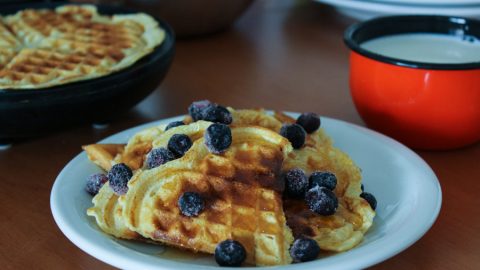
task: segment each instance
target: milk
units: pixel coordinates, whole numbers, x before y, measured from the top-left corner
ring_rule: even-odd
[[[417,62],[430,63],[456,64],[474,62],[480,62],[480,41],[474,37],[470,36],[458,36],[428,33],[413,33],[409,34],[402,34],[386,36],[373,39],[365,42],[360,45],[363,49],[385,56],[404,60],[408,60]]]

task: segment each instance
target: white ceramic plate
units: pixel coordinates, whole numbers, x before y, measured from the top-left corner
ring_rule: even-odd
[[[341,121],[323,117],[322,126],[334,140],[336,146],[348,153],[351,157],[362,169],[365,189],[375,195],[378,201],[377,214],[372,227],[367,233],[363,242],[353,250],[322,258],[312,262],[277,267],[283,269],[357,269],[367,267],[387,259],[407,248],[425,234],[437,217],[441,206],[441,188],[435,175],[428,165],[417,155],[409,149],[396,141],[371,130]],[[51,191],[51,208],[55,221],[64,234],[76,245],[89,254],[109,264],[124,269],[219,269],[211,255],[197,255],[155,245],[119,240],[102,233],[95,223],[94,219],[86,215],[86,209],[91,206],[91,196],[84,191],[86,177],[101,170],[88,160],[85,153],[81,153],[68,163],[58,176]],[[182,119],[178,117],[154,122],[124,131],[105,139],[100,143],[125,143],[133,134],[146,127]],[[298,113],[291,116],[297,117]]]
[[[451,6],[472,5],[480,5],[480,1],[478,0],[358,0],[361,1],[365,1],[380,2],[397,4],[410,5],[414,6],[417,5],[421,5],[440,6],[444,5],[445,6]]]
[[[421,6],[386,3],[384,3],[373,1],[349,0],[344,0],[340,1],[336,0],[316,0],[315,1],[330,5],[336,8],[339,13],[358,20],[365,20],[380,16],[395,15],[414,15],[418,14],[427,15],[445,15],[466,17],[475,18],[480,18],[480,5],[470,6]]]

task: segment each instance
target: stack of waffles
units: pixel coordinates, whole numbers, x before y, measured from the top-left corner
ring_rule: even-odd
[[[283,113],[270,114],[262,110],[236,110],[229,108],[233,120],[230,126],[233,140],[231,146],[222,154],[210,153],[205,145],[204,132],[213,123],[206,121],[193,121],[189,116],[184,119],[185,124],[165,130],[167,125],[154,126],[137,133],[125,144],[96,144],[83,146],[89,158],[107,172],[114,164],[125,163],[135,172],[128,184],[128,191],[123,195],[115,195],[107,182],[93,199],[93,205],[86,213],[94,217],[99,227],[105,232],[120,238],[160,243],[197,252],[214,253],[216,245],[226,239],[236,240],[244,246],[247,254],[246,263],[253,265],[281,265],[293,262],[288,250],[295,238],[307,237],[315,240],[323,250],[338,252],[348,250],[359,244],[372,224],[375,213],[367,201],[361,198],[361,171],[346,154],[334,147],[331,140],[322,129],[307,135],[305,146],[293,150],[291,143],[279,134],[281,126],[296,121]],[[338,182],[334,191],[339,203],[338,209],[334,215],[322,216],[310,211],[304,201],[283,197],[284,183],[282,173],[292,168],[299,168],[308,173],[316,171],[329,171],[336,174]],[[183,157],[171,161],[152,169],[147,169],[144,164],[148,153],[154,148],[165,147],[173,134],[186,134],[194,143]],[[181,214],[177,205],[180,195],[186,191],[194,191],[206,198],[205,209],[198,217],[188,217]]]
[[[142,57],[153,51],[164,39],[165,33],[151,16],[144,14],[127,14],[107,16],[99,14],[94,6],[88,5],[65,5],[54,9],[28,9],[20,11],[15,14],[0,17],[0,89],[34,89],[54,86],[76,81],[91,79],[103,76],[130,66]]]

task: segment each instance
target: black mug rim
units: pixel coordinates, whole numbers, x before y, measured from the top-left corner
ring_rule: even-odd
[[[480,40],[480,20],[454,16],[428,15],[398,15],[381,17],[354,24],[347,28],[344,33],[344,42],[351,50],[365,57],[382,62],[399,66],[422,69],[445,70],[457,70],[480,69],[480,61],[476,62],[456,63],[432,63],[406,60],[382,55],[376,53],[362,48],[361,43],[374,38],[391,35],[406,33],[434,33],[468,37],[473,36]]]

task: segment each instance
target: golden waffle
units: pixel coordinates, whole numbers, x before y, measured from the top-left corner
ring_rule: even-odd
[[[361,176],[360,170],[347,155],[337,148],[333,147],[331,139],[321,130],[308,135],[305,147],[292,151],[283,164],[283,171],[293,168],[301,168],[308,174],[314,171],[329,171],[336,174],[338,181],[335,191],[339,201],[339,207],[335,215],[328,217],[322,217],[310,211],[303,201],[289,199],[285,200],[283,208],[287,219],[287,223],[293,231],[295,236],[308,236],[314,238],[322,249],[333,251],[343,251],[352,248],[362,240],[364,234],[372,224],[375,213],[370,207],[367,202],[359,197]],[[113,146],[91,145],[92,149],[85,149],[97,164],[112,164],[118,162],[130,162],[136,159],[137,169],[142,167],[145,156],[153,146],[158,147],[165,146],[171,136],[176,133],[187,133],[194,142],[200,138],[207,124],[198,121],[189,125],[176,127],[164,133],[165,125],[149,128],[135,134],[129,141],[124,150],[122,145]],[[234,117],[231,126],[261,126],[278,132],[283,123],[295,123],[294,119],[280,112],[270,115],[262,110],[236,110],[228,108]],[[190,122],[187,116],[184,122]],[[110,150],[116,147],[121,147],[116,150]],[[108,162],[101,162],[97,160],[105,160]],[[120,154],[115,156],[115,151]]]
[[[149,153],[152,148],[166,147],[170,138],[175,134],[184,134],[190,137],[191,140],[194,141],[203,136],[204,130],[212,123],[204,121],[199,121],[187,125],[177,126],[165,131],[166,125],[161,125],[154,127],[148,128],[137,133],[130,139],[121,154],[115,157],[115,162],[118,163],[122,162],[128,165],[133,170],[142,168],[147,154]]]
[[[316,239],[321,249],[332,251],[344,251],[352,248],[361,242],[366,231],[371,227],[375,213],[364,199],[360,198],[361,172],[347,154],[334,147],[331,140],[322,129],[308,135],[305,146],[300,149],[295,149],[284,162],[283,172],[296,167],[305,171],[308,175],[315,171],[329,171],[335,174],[338,182],[335,192],[339,202],[339,207],[335,215],[328,217],[318,215],[309,210],[303,200],[285,200],[284,209],[287,218],[287,222],[296,237],[307,236]],[[242,125],[257,125],[278,131],[283,123],[296,123],[294,119],[280,112],[275,112],[273,117],[260,110],[231,110],[233,118],[233,122]]]
[[[122,207],[118,201],[118,195],[115,194],[107,182],[99,191],[97,195],[92,199],[93,207],[87,209],[87,215],[94,217],[98,226],[106,233],[122,239],[143,240],[145,239],[137,233],[129,229],[125,224],[122,213]]]
[[[17,86],[22,87],[40,85],[53,85],[79,78],[87,79],[97,77],[98,74],[105,74],[109,69],[113,61],[112,59],[99,58],[93,55],[86,55],[78,53],[67,54],[41,49],[23,49],[6,65],[4,69],[0,70],[0,85],[3,81],[11,86]]]
[[[89,159],[90,160],[104,170],[108,172],[115,163],[114,158],[118,156],[124,152],[125,144],[93,144],[82,146],[82,148],[86,153]]]
[[[203,137],[205,130],[213,123],[207,121],[199,120],[201,121],[194,122],[187,125],[183,125],[171,128],[158,136],[152,141],[152,147],[154,148],[163,147],[167,147],[168,142],[171,137],[175,134],[183,134],[188,135],[192,142]]]
[[[232,115],[232,125],[237,126],[258,126],[266,128],[276,132],[279,132],[282,125],[282,122],[270,115],[266,113],[264,109],[255,110],[249,109],[235,110],[232,108],[228,108]]]
[[[322,250],[334,251],[338,252],[347,250],[352,248],[361,242],[366,231],[371,227],[375,213],[364,199],[359,197],[361,193],[361,172],[347,154],[334,147],[331,140],[322,129],[307,135],[305,146],[299,149],[293,150],[284,163],[283,172],[293,168],[299,168],[303,170],[309,175],[315,171],[328,171],[334,173],[337,177],[337,186],[334,190],[339,202],[339,207],[335,215],[327,217],[321,216],[310,211],[303,200],[286,199],[284,203],[284,210],[287,218],[287,222],[295,237],[306,236],[315,239]],[[296,120],[280,112],[275,112],[272,117],[262,110],[236,110],[229,108],[233,117],[232,124],[261,126],[278,132],[283,123],[295,123]]]
[[[152,143],[154,139],[164,132],[166,125],[162,125],[151,127],[141,131],[132,136],[125,147],[124,151],[122,151],[121,155],[117,155],[114,160],[118,163],[123,162],[133,170],[138,169],[142,167],[145,159],[145,157],[152,148]]]
[[[100,229],[106,233],[122,239],[145,240],[142,236],[126,227],[123,217],[122,208],[118,200],[119,196],[114,193],[107,182],[92,199],[93,206],[87,209],[87,215],[94,217],[96,222]],[[124,153],[126,144],[91,144],[82,147],[90,160],[101,168],[106,172],[109,171],[114,164],[118,163],[118,161],[122,162],[121,158]],[[130,141],[137,140],[144,137],[157,127],[154,127],[138,133]],[[139,156],[143,161],[143,155]]]
[[[37,10],[29,9],[20,11],[13,15],[5,16],[2,21],[9,29],[0,27],[0,35],[9,38],[4,42],[0,42],[0,47],[4,43],[12,44],[7,48],[15,48],[18,52],[14,57],[9,59],[0,71],[0,88],[20,89],[49,87],[70,82],[95,78],[106,75],[129,66],[145,55],[149,53],[164,40],[165,33],[159,27],[157,22],[151,17],[145,14],[133,14],[106,16],[98,14],[95,6],[85,5],[80,6],[72,5],[65,5],[54,10],[44,9]],[[14,44],[15,40],[20,40],[20,44]]]
[[[247,263],[259,265],[274,265],[291,263],[291,259],[288,250],[293,240],[290,230],[287,226],[283,212],[281,194],[284,185],[279,175],[283,160],[291,150],[290,142],[277,133],[258,127],[239,127],[232,129],[233,142],[226,152],[220,155],[211,154],[206,147],[203,138],[196,140],[190,150],[181,158],[150,170],[138,171],[128,183],[129,189],[126,195],[120,197],[120,201],[123,206],[123,213],[127,226],[143,236],[166,244],[200,252],[213,253],[217,244],[226,239],[233,239],[241,242],[247,252]],[[205,201],[205,209],[198,217],[184,217],[178,209],[177,202],[180,196],[187,191],[199,192]]]
[[[322,129],[307,135],[305,146],[299,149],[293,150],[284,163],[283,172],[293,168],[299,168],[303,170],[309,175],[315,171],[328,171],[334,173],[337,177],[337,186],[334,191],[339,201],[339,208],[334,215],[327,217],[321,216],[310,211],[303,200],[286,199],[284,203],[284,210],[287,218],[287,222],[295,237],[306,236],[315,239],[318,243],[321,249],[331,251],[344,251],[352,248],[362,241],[364,233],[371,227],[375,213],[364,199],[359,197],[361,193],[361,172],[347,154],[334,147],[331,140]],[[232,124],[247,125],[256,125],[278,131],[283,123],[295,123],[295,119],[276,111],[272,117],[261,110],[234,110],[230,108],[233,118]]]
[[[93,206],[87,210],[87,215],[94,217],[97,224],[104,232],[119,238],[137,240],[141,240],[145,239],[135,232],[130,230],[125,225],[122,214],[122,208],[118,201],[118,195],[115,194],[107,182],[99,191],[97,195],[92,200]],[[125,144],[91,144],[82,147],[91,161],[106,171],[109,171],[114,164],[115,164],[114,159],[116,156],[121,155],[124,150]]]
[[[17,39],[0,20],[0,47],[13,49],[17,48],[20,44],[20,43]]]
[[[284,200],[284,210],[287,218],[287,222],[296,237],[303,236],[311,237],[317,241],[321,249],[338,252],[351,249],[362,241],[364,233],[371,227],[375,213],[364,199],[360,197],[361,191],[361,174],[360,170],[349,157],[349,156],[333,146],[329,137],[321,129],[309,135],[305,147],[292,152],[284,164],[284,171],[294,168],[299,168],[303,170],[309,175],[315,171],[328,171],[334,173],[337,178],[337,185],[334,191],[338,199],[339,206],[335,214],[331,216],[322,216],[310,211],[303,200],[288,199]]]
[[[97,144],[87,145],[82,147],[91,161],[96,164],[104,170],[109,171],[114,164],[122,162],[126,164],[134,170],[140,169],[143,165],[145,157],[152,148],[153,142],[156,138],[155,147],[165,147],[173,134],[184,134],[190,137],[193,141],[203,136],[204,130],[212,123],[203,121],[199,121],[191,124],[172,128],[165,132],[166,125],[161,125],[145,129],[135,134],[129,141],[127,145],[123,144]],[[122,211],[122,207],[118,202],[118,197],[112,190],[107,183],[92,200],[93,206],[87,210],[87,215],[95,217],[97,224],[104,232],[119,238],[128,239],[141,239],[141,236],[127,228],[123,220]]]
[[[18,53],[13,49],[0,47],[0,69],[2,68],[10,62],[10,60]],[[0,72],[1,74],[1,69]],[[0,38],[1,40],[1,36]]]
[[[17,49],[20,44],[20,43],[17,39],[8,29],[5,25],[4,26],[0,20],[0,69],[1,69],[10,62],[10,61],[17,53]]]

